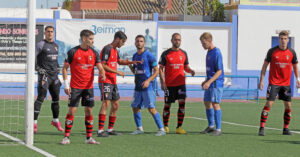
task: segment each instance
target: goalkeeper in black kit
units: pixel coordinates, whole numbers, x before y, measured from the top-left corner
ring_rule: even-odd
[[[45,39],[37,43],[36,48],[36,61],[35,68],[38,74],[38,95],[36,100],[34,104],[34,133],[37,133],[37,121],[41,108],[41,106],[47,94],[47,90],[49,89],[49,92],[52,98],[51,109],[52,109],[53,119],[50,124],[57,128],[58,131],[64,131],[58,118],[59,116],[59,96],[61,83],[58,77],[59,70],[58,57],[58,45],[54,41],[54,27],[50,26],[46,26],[44,31]]]

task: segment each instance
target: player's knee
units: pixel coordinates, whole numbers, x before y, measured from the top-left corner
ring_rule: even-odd
[[[155,115],[157,112],[158,111],[154,108],[148,108],[148,111],[153,115]]]
[[[179,104],[185,104],[185,99],[180,99],[178,100]]]

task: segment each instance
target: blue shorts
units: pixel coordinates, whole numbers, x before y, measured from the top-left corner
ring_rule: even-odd
[[[152,90],[147,90],[145,91],[135,91],[134,94],[133,101],[131,105],[132,108],[138,108],[142,109],[143,107],[148,108],[155,108],[155,104],[156,96],[154,91]]]
[[[223,88],[210,88],[206,90],[205,89],[204,97],[204,101],[207,101],[216,103],[220,103],[221,101],[222,96],[223,92]]]

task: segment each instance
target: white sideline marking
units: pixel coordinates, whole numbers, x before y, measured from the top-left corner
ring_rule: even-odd
[[[11,136],[1,131],[0,130],[0,135],[1,135],[14,141],[19,143],[20,144],[24,145],[29,148],[47,157],[57,157],[45,151],[34,146],[28,145],[27,146],[24,142],[17,138]]]
[[[236,126],[250,127],[253,128],[259,128],[259,126],[250,125],[244,124],[235,123],[231,122],[222,121],[222,123]],[[194,119],[207,121],[208,120],[204,118],[194,117],[185,117],[188,118]],[[264,128],[266,129],[280,131],[282,131],[282,129],[267,127]],[[291,132],[296,134],[300,134],[300,132],[298,131],[291,131]]]

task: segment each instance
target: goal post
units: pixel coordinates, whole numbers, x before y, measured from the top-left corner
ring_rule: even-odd
[[[26,145],[33,145],[33,141],[34,141],[33,137],[33,133],[34,107],[34,80],[35,58],[35,36],[36,20],[35,16],[36,4],[36,0],[28,0],[27,15],[27,64],[26,62],[27,67],[26,86],[26,95],[25,100],[26,98],[25,117],[25,141]]]

